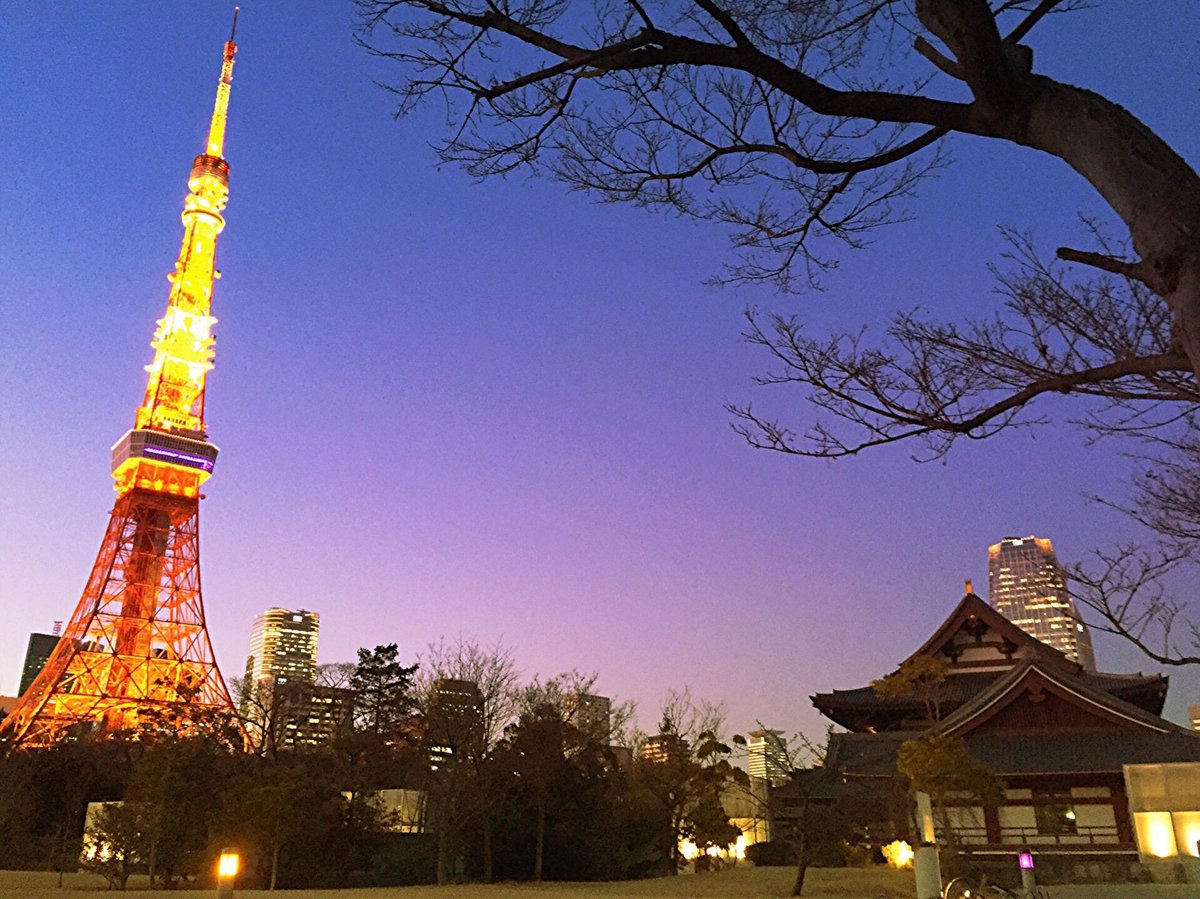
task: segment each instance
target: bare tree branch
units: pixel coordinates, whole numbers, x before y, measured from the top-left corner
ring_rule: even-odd
[[[1088,620],[1091,627],[1123,638],[1157,663],[1170,666],[1200,665],[1200,634],[1195,623],[1180,619],[1186,607],[1166,593],[1162,578],[1178,567],[1182,560],[1177,556],[1164,552],[1152,552],[1127,544],[1110,551],[1095,551],[1090,563],[1077,565],[1070,571],[1071,593],[1075,600],[1098,615]]]
[[[1133,428],[1158,432],[1171,425],[1171,409],[1183,414],[1200,404],[1200,390],[1189,360],[1173,341],[1169,314],[1160,298],[1135,281],[1069,281],[1065,272],[1038,259],[1027,236],[1012,234],[1014,272],[996,271],[1001,291],[1008,297],[1006,314],[963,325],[930,323],[912,312],[895,317],[883,344],[867,344],[864,332],[836,334],[824,339],[808,337],[796,317],[770,316],[765,322],[750,311],[745,340],[767,351],[778,367],[755,381],[766,386],[786,384],[804,388],[809,404],[832,418],[816,420],[803,436],[744,405],[731,404],[735,430],[752,445],[798,455],[834,458],[910,438],[921,439],[934,459],[948,451],[958,436],[978,438],[1036,421],[1024,413],[1036,400],[1049,395],[1076,394],[1101,400],[1082,423],[1096,434],[1129,433]]]

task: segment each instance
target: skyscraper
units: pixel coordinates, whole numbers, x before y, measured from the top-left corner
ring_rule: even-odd
[[[256,743],[275,749],[282,748],[295,749],[325,745],[351,726],[355,694],[354,690],[324,686],[297,680],[284,683],[270,679],[264,686],[263,694],[269,704],[261,721],[251,720],[250,732]]]
[[[747,771],[751,778],[769,782],[774,786],[788,781],[791,770],[787,748],[781,732],[777,730],[763,729],[751,731],[748,735],[747,748]]]
[[[60,636],[59,627],[53,634],[31,633],[29,638],[18,692],[18,696],[23,695],[46,664],[58,643]]]
[[[285,738],[286,718],[301,709],[310,697],[303,693],[292,694],[286,689],[291,685],[311,685],[315,677],[319,626],[319,613],[270,607],[254,618],[239,707],[239,711],[252,743],[260,747],[273,741],[278,745],[296,743]],[[317,731],[323,734],[325,728],[317,726]],[[312,743],[306,739],[300,739],[299,743]]]
[[[247,689],[271,677],[281,684],[293,681],[311,683],[315,676],[320,615],[316,612],[278,608],[269,608],[255,617],[253,625],[245,671],[245,685]]]
[[[602,696],[583,693],[573,693],[565,697],[567,720],[575,727],[589,737],[597,740],[604,744],[609,742],[612,728],[611,721],[611,698]]]
[[[669,732],[664,732],[645,739],[639,748],[639,756],[643,761],[658,764],[666,764],[675,762],[688,757],[689,748],[685,740],[677,734]]]
[[[1086,626],[1079,620],[1075,605],[1066,588],[1066,580],[1050,539],[1029,536],[1024,538],[1006,538],[988,548],[989,604],[1023,630],[1064,653],[1091,672],[1096,668],[1091,636]]]

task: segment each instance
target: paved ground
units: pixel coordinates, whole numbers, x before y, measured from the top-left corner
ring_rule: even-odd
[[[1200,885],[1167,885],[1147,884],[1145,885],[1106,885],[1064,886],[1045,888],[1051,899],[1160,899],[1200,899]]]

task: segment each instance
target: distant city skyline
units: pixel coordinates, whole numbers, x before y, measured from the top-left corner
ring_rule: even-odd
[[[1008,537],[988,547],[988,601],[990,605],[1023,630],[1062,652],[1089,671],[1095,671],[1097,666],[1090,630],[1081,622],[1078,609],[1067,588],[1066,576],[1055,552],[1052,539],[1032,536],[1022,538]]]
[[[223,673],[241,674],[253,615],[265,601],[322,610],[321,661],[354,661],[356,648],[398,641],[406,662],[455,634],[511,647],[523,675],[597,670],[599,693],[638,703],[641,728],[654,728],[659,703],[672,687],[727,705],[729,729],[743,733],[757,721],[820,735],[810,693],[861,683],[906,657],[926,625],[954,607],[964,577],[984,582],[982,548],[1001,534],[1053,534],[1063,559],[1139,537],[1133,522],[1087,497],[1119,488],[1131,469],[1118,447],[1056,427],[968,442],[937,464],[913,464],[918,447],[880,448],[832,465],[753,451],[731,431],[723,403],[746,401],[806,428],[796,397],[751,385],[772,363],[739,339],[746,307],[799,315],[818,332],[852,329],[914,307],[955,322],[998,308],[989,267],[1007,250],[996,226],[1029,228],[1040,252],[1089,238],[1078,214],[1110,219],[1093,193],[1054,159],[968,137],[946,142],[951,163],[904,205],[915,220],[871,233],[869,249],[844,254],[819,291],[792,298],[764,288],[716,290],[703,283],[733,257],[726,230],[591,201],[552,182],[519,178],[481,183],[437,161],[428,144],[444,134],[444,116],[434,106],[396,122],[393,96],[375,87],[395,72],[353,43],[350,4],[264,2],[242,11],[235,108],[226,140],[235,200],[222,240],[213,310],[219,353],[206,394],[206,418],[223,465],[202,506],[205,617]],[[0,184],[0,294],[6,341],[0,360],[0,465],[6,479],[0,535],[2,693],[16,692],[27,635],[76,608],[113,494],[102,470],[142,388],[154,319],[161,315],[178,236],[182,180],[211,113],[212,53],[229,32],[229,6],[186,0],[145,7],[0,4],[0,49],[12,72],[0,159],[10,177]],[[1175,13],[1148,18],[1132,3],[1049,17],[1031,38],[1037,67],[1120,101],[1189,159],[1200,158],[1200,111],[1161,85],[1195,85],[1193,61],[1158,51],[1178,30],[1200,30],[1200,5],[1166,0]],[[1200,672],[1174,672],[1169,711],[1179,721],[1200,691]],[[1106,669],[1153,669],[1131,649],[1104,635],[1096,638]],[[1062,419],[1071,400],[1051,395],[1037,411]]]

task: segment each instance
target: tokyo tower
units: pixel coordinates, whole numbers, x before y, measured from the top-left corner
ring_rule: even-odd
[[[229,167],[222,153],[235,52],[236,8],[233,29],[226,44],[206,148],[193,162],[182,217],[184,233],[164,316],[157,322],[146,391],[132,427],[112,448],[112,469],[117,497],[101,547],[76,609],[49,660],[0,727],[0,736],[14,745],[45,745],[79,732],[134,731],[152,719],[185,732],[205,716],[234,711],[230,696],[217,666],[205,624],[199,565],[199,506],[201,485],[211,476],[219,448],[209,442],[204,420],[205,382],[214,359],[211,307],[216,245],[228,196]]]

